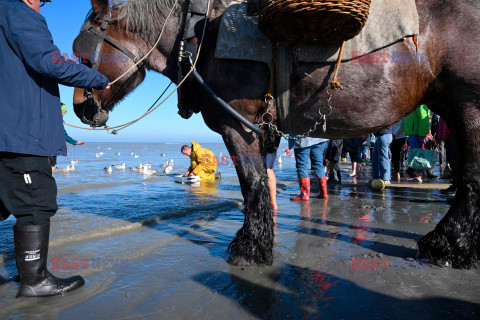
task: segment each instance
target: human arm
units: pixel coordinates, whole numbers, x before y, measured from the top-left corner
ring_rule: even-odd
[[[205,153],[203,148],[195,151],[195,161],[192,161],[192,167],[191,165],[190,175],[199,175],[200,173],[203,169],[204,163],[209,161],[209,155]]]
[[[79,144],[79,143],[78,141],[69,136],[65,129],[64,127],[64,129],[65,141],[70,144],[75,145]],[[84,144],[82,143],[80,143],[80,144]]]
[[[44,17],[34,11],[28,12],[23,10],[19,10],[14,14],[7,16],[9,28],[7,32],[7,39],[12,48],[26,66],[47,79],[52,80],[64,85],[77,87],[101,89],[105,89],[109,82],[108,78],[100,73],[81,64],[77,64],[71,60],[66,60],[60,53],[59,48],[54,45],[53,40]]]

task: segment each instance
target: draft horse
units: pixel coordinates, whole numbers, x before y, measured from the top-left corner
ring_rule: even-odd
[[[477,260],[480,241],[480,52],[477,47],[480,42],[480,3],[476,0],[416,0],[420,19],[419,52],[428,56],[428,61],[405,63],[356,63],[355,59],[342,64],[341,76],[344,89],[336,95],[332,104],[333,112],[328,116],[326,131],[316,130],[311,136],[335,139],[359,136],[385,128],[402,119],[422,103],[427,104],[431,110],[445,118],[454,135],[458,160],[458,192],[448,212],[435,228],[417,243],[422,256],[438,263],[450,262],[456,268],[470,268]],[[114,79],[134,65],[135,57],[143,57],[153,46],[165,22],[165,34],[149,57],[106,91],[92,91],[90,101],[82,89],[75,89],[74,106],[76,114],[88,124],[100,109],[104,112],[111,111],[115,105],[143,81],[146,69],[160,72],[174,82],[178,82],[178,66],[177,59],[187,8],[187,0],[136,0],[117,1],[109,7],[109,0],[92,0],[92,11],[84,25],[101,31],[103,21],[105,34],[118,43],[102,40],[101,52],[115,55],[121,51],[130,58],[108,63],[83,59],[86,64],[96,64],[100,72]],[[221,18],[227,4],[218,0],[210,13],[197,69],[211,88],[231,106],[251,122],[258,121],[265,110],[263,98],[268,88],[269,68],[262,63],[215,59],[214,52]],[[245,223],[229,246],[230,262],[240,265],[259,264],[271,264],[273,260],[273,219],[269,201],[266,173],[262,166],[241,162],[236,168],[245,202]],[[291,104],[298,120],[290,133],[306,132],[314,122],[307,114],[315,114],[327,98],[328,80],[333,70],[333,63],[298,63],[293,66],[291,81]],[[209,96],[199,92],[196,97],[202,116],[210,129],[221,135],[231,156],[242,159],[242,155],[260,156],[265,154],[267,139],[254,133],[221,109]],[[381,53],[401,52],[415,54],[415,45],[409,37],[379,51]],[[173,13],[166,22],[166,16],[173,7]]]

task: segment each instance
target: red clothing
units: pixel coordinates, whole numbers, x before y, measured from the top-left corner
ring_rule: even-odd
[[[445,120],[442,118],[440,118],[438,126],[437,135],[437,139],[441,141],[446,141],[450,134],[450,131],[447,125]]]

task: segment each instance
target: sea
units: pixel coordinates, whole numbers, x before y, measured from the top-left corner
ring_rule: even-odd
[[[201,146],[210,150],[221,160],[217,170],[222,175],[220,180],[202,182],[198,185],[174,183],[174,175],[184,174],[190,164],[189,158],[183,155],[180,150],[183,144],[179,143],[87,143],[77,146],[68,145],[68,155],[57,159],[59,169],[54,174],[57,183],[59,212],[53,219],[51,240],[55,241],[57,232],[62,235],[66,232],[81,233],[83,237],[95,237],[95,233],[107,228],[114,233],[115,227],[111,225],[105,227],[105,217],[110,221],[121,221],[145,224],[154,221],[165,221],[179,223],[183,220],[189,221],[207,212],[213,216],[230,211],[235,216],[234,220],[243,221],[243,215],[240,211],[243,201],[235,168],[223,143],[200,143]],[[11,259],[13,254],[12,229],[15,220],[12,215],[8,220],[0,224],[0,261]],[[275,169],[279,180],[296,181],[295,160],[289,156],[283,156],[282,164]],[[150,164],[155,173],[145,175],[131,169],[142,164]],[[110,174],[104,169],[110,165],[121,165],[125,163],[125,170],[112,169]],[[168,174],[164,173],[164,164],[174,162],[173,170]],[[73,170],[65,173],[60,171],[70,165],[72,161],[78,161]],[[119,224],[118,228],[124,228],[126,224]]]

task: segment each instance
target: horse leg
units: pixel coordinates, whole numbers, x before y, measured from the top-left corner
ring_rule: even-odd
[[[418,241],[419,252],[432,263],[441,263],[450,262],[454,268],[470,268],[475,262],[479,251],[480,235],[480,119],[480,110],[471,103],[465,102],[459,104],[464,106],[456,109],[460,100],[468,97],[464,90],[458,92],[463,92],[463,97],[457,96],[457,105],[450,104],[451,110],[455,110],[455,114],[451,111],[447,115],[446,119],[450,119],[448,124],[454,134],[458,163],[456,173],[458,184],[457,192],[453,203],[446,215],[438,224],[434,230]],[[480,101],[479,96],[469,101]]]
[[[267,174],[262,162],[262,144],[260,139],[245,139],[239,131],[229,127],[221,133],[236,169],[244,199],[245,215],[244,224],[228,247],[229,257],[229,263],[236,265],[241,265],[262,264],[271,265],[273,261],[273,242],[274,238],[273,221],[273,214],[270,202],[269,190],[267,182]]]

